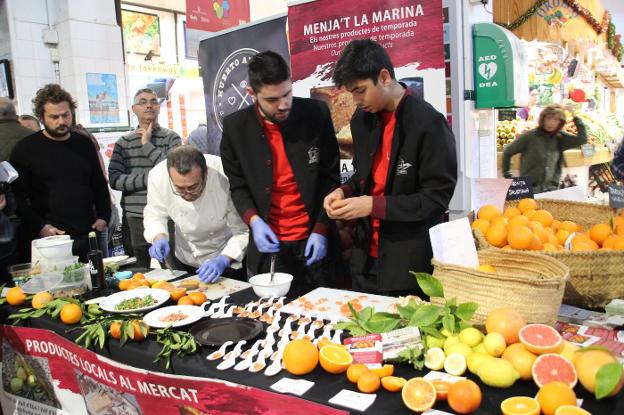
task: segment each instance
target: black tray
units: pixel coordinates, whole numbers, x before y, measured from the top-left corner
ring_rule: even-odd
[[[249,340],[254,338],[263,331],[263,324],[258,321],[250,319],[249,318],[224,318],[208,320],[199,323],[192,327],[189,333],[194,336],[197,342],[205,346],[219,346],[228,341],[237,342],[241,340]]]

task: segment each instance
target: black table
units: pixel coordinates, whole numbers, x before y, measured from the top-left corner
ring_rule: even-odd
[[[182,358],[172,357],[170,370],[166,370],[164,360],[157,364],[152,361],[161,349],[154,339],[141,342],[129,342],[121,348],[119,341],[109,338],[104,349],[95,349],[96,353],[127,365],[152,371],[199,377],[214,378],[271,391],[270,386],[283,377],[298,378],[284,370],[275,376],[267,377],[261,372],[253,374],[247,371],[238,372],[232,369],[220,371],[215,368],[220,361],[208,361],[205,357],[217,348],[201,347],[196,354]],[[301,377],[316,383],[302,398],[325,405],[332,406],[327,402],[342,389],[357,391],[357,386],[349,382],[344,374],[332,375],[325,372],[319,365],[312,373]],[[480,407],[474,414],[500,414],[500,403],[505,399],[512,396],[535,396],[538,389],[533,382],[519,381],[510,389],[498,389],[489,387],[483,384],[473,375],[467,372],[467,377],[477,382],[481,388],[483,399]],[[584,400],[582,407],[595,415],[624,415],[624,392],[620,392],[616,397],[598,401],[579,384],[575,389],[577,397]],[[366,414],[406,414],[413,413],[403,404],[400,392],[390,393],[381,388],[374,403],[367,409]],[[80,330],[68,331],[68,327],[59,321],[46,318],[30,320],[30,327],[50,330],[72,341],[80,334]],[[229,296],[228,303],[244,304],[257,298],[251,288]],[[427,371],[417,371],[408,365],[395,365],[395,375],[409,378],[426,375]],[[454,413],[445,402],[437,402],[434,408]],[[339,409],[346,410],[346,408],[335,406]]]

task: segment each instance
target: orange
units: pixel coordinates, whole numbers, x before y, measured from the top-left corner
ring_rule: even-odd
[[[180,297],[177,302],[177,305],[195,305],[195,304],[191,297],[190,297],[186,295],[181,297]]]
[[[321,348],[319,354],[319,362],[322,368],[329,373],[336,374],[343,373],[346,371],[353,361],[351,354],[343,347],[336,345],[326,345]]]
[[[543,243],[539,237],[534,234],[532,240],[531,244],[529,247],[530,250],[542,250],[543,248]]]
[[[394,366],[391,364],[385,364],[380,368],[374,368],[369,370],[375,373],[381,378],[393,375],[394,371]]]
[[[132,281],[131,279],[126,279],[120,281],[118,286],[120,290],[127,290],[129,287]]]
[[[540,222],[544,227],[550,227],[554,219],[552,214],[549,211],[542,209],[536,211],[536,213],[532,216],[532,220]]]
[[[186,295],[186,288],[175,288],[169,291],[171,296],[170,297],[172,301],[176,302],[182,297]]]
[[[375,373],[371,371],[367,371],[358,378],[357,385],[359,391],[365,393],[374,393],[380,388],[381,384],[381,380],[379,376]]]
[[[81,319],[83,314],[82,309],[79,305],[72,303],[68,303],[62,307],[60,314],[60,318],[62,322],[69,325],[78,323]]]
[[[570,234],[570,232],[564,229],[559,229],[556,233],[555,235],[559,244],[564,245]]]
[[[448,396],[448,391],[451,385],[451,383],[446,381],[439,380],[435,380],[431,382],[434,386],[436,390],[436,400],[439,401],[446,401]]]
[[[541,408],[538,402],[534,399],[529,397],[523,396],[516,396],[505,399],[501,404],[501,410],[504,415],[539,415]]]
[[[503,215],[499,208],[493,205],[484,205],[479,209],[477,217],[480,219],[483,219],[492,222],[492,220]]]
[[[386,390],[390,392],[397,392],[401,390],[407,382],[405,378],[392,376],[388,376],[381,378],[382,387]]]
[[[604,242],[612,233],[610,226],[604,223],[594,225],[589,232],[589,237],[595,242],[599,245],[602,246]]]
[[[190,297],[195,305],[200,305],[206,302],[207,298],[205,294],[201,292],[192,292],[188,294],[188,297]]]
[[[368,367],[366,365],[359,363],[355,363],[357,364],[351,364],[347,370],[347,379],[352,383],[357,383],[358,380],[360,376],[364,373],[369,371]]]
[[[145,279],[145,275],[143,273],[137,272],[136,274],[135,272],[131,278],[131,279],[136,280],[141,280]]]
[[[528,249],[533,239],[533,233],[531,229],[525,226],[514,226],[510,227],[507,235],[507,239],[509,244],[513,249],[517,249],[521,250]]]
[[[574,222],[567,220],[561,223],[560,229],[566,230],[570,233],[576,232],[576,231],[580,230],[580,229],[579,225]]]
[[[479,408],[482,397],[481,391],[478,385],[472,380],[465,379],[452,384],[449,389],[447,400],[449,405],[456,413],[465,414],[472,412]]]
[[[109,333],[112,338],[120,340],[121,336],[121,322],[117,321],[115,321],[110,324],[109,329]]]
[[[602,248],[609,248],[613,249],[614,246],[616,241],[621,238],[620,236],[613,234],[612,234],[609,236],[603,241]]]
[[[551,225],[551,228],[555,231],[559,230],[559,229],[561,225],[561,221],[554,219]]]
[[[491,223],[492,226],[497,225],[501,225],[506,227],[508,225],[509,219],[501,216],[501,217],[494,218]]]
[[[136,341],[140,341],[144,340],[147,336],[149,331],[149,326],[141,320],[134,320],[131,322],[133,329],[133,340]]]
[[[488,230],[485,236],[487,241],[492,245],[501,248],[507,244],[507,230],[505,226],[499,225],[492,225]]]
[[[507,250],[511,250],[514,248],[510,247],[512,246],[508,244],[508,245],[503,246],[502,249]]]
[[[616,235],[620,236],[624,236],[624,224],[617,224],[619,225],[615,225],[614,232]]]
[[[591,415],[591,413],[581,408],[574,405],[563,405],[556,409],[555,415]]]
[[[613,226],[616,227],[619,225],[624,224],[624,215],[620,215],[622,216],[614,216],[613,219]]]
[[[485,325],[487,333],[497,332],[503,335],[507,344],[511,344],[519,342],[518,331],[526,325],[526,321],[522,315],[512,308],[499,308],[491,311],[487,316]]]
[[[150,288],[150,285],[148,281],[144,279],[138,279],[136,280],[131,280],[128,286],[128,290],[139,288]]]
[[[510,362],[520,375],[521,379],[526,380],[532,379],[532,367],[538,356],[527,350],[525,346],[521,343],[514,343],[507,347],[501,357]]]
[[[529,220],[526,216],[520,215],[510,218],[509,223],[509,227],[516,226],[528,226],[529,222]]]
[[[53,296],[48,292],[43,291],[45,292],[40,292],[35,295],[34,296],[31,303],[32,304],[32,308],[36,309],[40,309],[42,308],[48,303],[53,300]]]
[[[26,296],[21,288],[16,286],[11,288],[7,291],[6,298],[7,302],[11,305],[17,306],[23,304],[26,298]]]
[[[526,217],[531,220],[533,220],[532,219],[536,212],[536,210],[531,209],[522,213],[522,215]]]
[[[423,412],[431,408],[435,404],[437,396],[435,386],[428,380],[421,377],[416,377],[407,381],[402,390],[402,399],[405,405],[411,410],[417,412]]]
[[[286,370],[293,375],[303,375],[312,372],[317,366],[319,359],[319,354],[318,350],[311,341],[304,339],[297,339],[288,343],[285,348],[283,354],[282,362]]]
[[[555,381],[545,384],[538,392],[536,398],[540,405],[544,415],[554,415],[557,408],[563,405],[576,405],[576,395],[570,386],[563,382],[559,381]]]
[[[479,229],[483,235],[485,235],[490,226],[490,222],[483,219],[477,219],[471,224],[471,229]]]
[[[525,199],[521,199],[518,203],[517,208],[523,213],[527,211],[528,210],[537,210],[538,206],[537,207],[537,203],[534,199],[530,199],[526,198]]]
[[[574,365],[577,372],[578,379],[585,389],[594,394],[596,387],[596,375],[598,371],[603,365],[616,362],[616,360],[610,352],[596,349],[597,350],[591,350],[576,352],[574,361]],[[622,381],[616,389],[608,395],[613,396],[617,394],[622,387]]]
[[[543,250],[545,251],[554,252],[558,251],[557,245],[549,242],[543,244]]]
[[[511,218],[520,215],[521,213],[520,209],[519,209],[516,207],[508,207],[504,210],[503,215],[504,217]]]
[[[624,237],[620,236],[619,236],[617,240],[613,243],[613,249],[616,250],[624,250]]]
[[[585,241],[581,240],[576,242],[572,244],[571,251],[575,252],[582,251],[592,251],[596,249],[593,246],[589,241]]]

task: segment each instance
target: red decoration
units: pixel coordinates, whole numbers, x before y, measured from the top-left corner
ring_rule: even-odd
[[[608,11],[605,11],[603,16],[602,23],[598,21],[587,8],[581,6],[577,0],[563,0],[567,5],[590,24],[596,33],[599,35],[605,32],[608,28],[609,24],[611,20],[611,17]]]

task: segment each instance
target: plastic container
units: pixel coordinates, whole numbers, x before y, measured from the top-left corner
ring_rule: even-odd
[[[63,272],[67,267],[79,263],[79,256],[70,256],[70,257],[58,259],[52,259],[45,261],[45,270],[43,271],[50,272]]]
[[[290,288],[293,278],[291,274],[276,272],[274,275],[274,280],[272,284],[270,283],[271,277],[270,273],[265,273],[256,275],[250,278],[249,281],[256,295],[260,297],[283,296],[287,294]]]
[[[67,235],[59,235],[44,238],[37,240],[35,243],[36,248],[43,257],[49,260],[72,258],[72,251],[73,241]]]
[[[8,271],[12,278],[15,286],[21,286],[29,280],[32,276],[40,273],[40,266],[33,267],[32,263],[23,263],[21,264],[16,264],[9,267]]]
[[[116,272],[114,275],[117,280],[122,280],[126,279],[131,278],[133,274],[132,271],[118,271],[120,272]]]
[[[27,294],[35,294],[42,291],[49,291],[53,289],[59,285],[63,279],[63,275],[59,273],[49,273],[45,274],[34,276],[21,286],[22,290]]]

